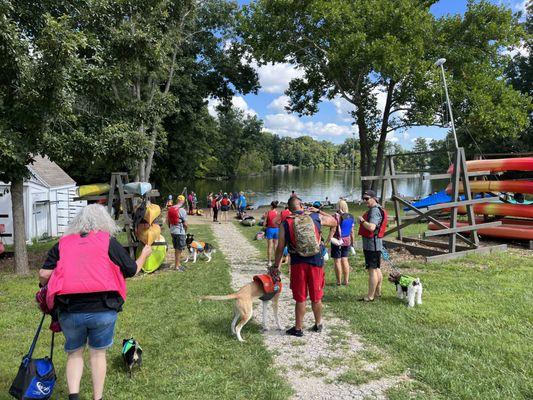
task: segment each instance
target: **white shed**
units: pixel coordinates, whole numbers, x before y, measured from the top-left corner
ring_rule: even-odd
[[[29,179],[25,180],[23,189],[26,237],[29,241],[48,236],[55,237],[63,235],[69,222],[87,202],[83,201],[72,201],[77,195],[76,182],[54,162],[47,158],[36,156],[34,163],[28,166],[31,175]],[[10,183],[0,182],[0,224],[5,224],[5,232],[13,234],[13,228]],[[4,237],[4,243],[12,244],[12,237]]]

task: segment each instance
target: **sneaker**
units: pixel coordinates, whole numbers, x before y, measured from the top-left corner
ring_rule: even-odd
[[[319,333],[322,332],[323,328],[323,324],[316,325],[316,323],[310,330],[313,332]]]
[[[286,329],[286,334],[298,337],[302,337],[304,335],[302,330],[300,329],[296,329],[296,327],[293,327],[287,330]]]

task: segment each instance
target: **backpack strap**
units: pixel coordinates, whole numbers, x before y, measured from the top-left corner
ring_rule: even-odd
[[[24,357],[27,358],[29,360],[32,356],[42,327],[46,315],[43,312],[43,315],[37,329],[33,339],[32,343],[28,352],[26,356]]]

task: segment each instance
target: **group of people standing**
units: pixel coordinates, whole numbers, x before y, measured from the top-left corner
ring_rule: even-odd
[[[290,277],[290,285],[295,303],[295,326],[287,330],[287,334],[299,337],[303,336],[303,321],[305,313],[307,296],[310,300],[315,321],[311,331],[318,332],[322,331],[322,300],[325,283],[324,260],[327,246],[331,244],[331,257],[334,262],[337,286],[348,285],[350,272],[349,255],[355,241],[356,220],[359,224],[358,234],[362,236],[365,266],[369,273],[368,292],[360,301],[370,302],[381,295],[382,274],[380,268],[382,241],[379,234],[386,225],[385,214],[381,209],[375,192],[367,189],[363,196],[363,200],[370,210],[356,219],[350,214],[345,200],[339,200],[336,213],[332,215],[314,207],[305,207],[304,203],[296,196],[290,196],[286,210],[277,212],[278,202],[271,202],[271,208],[264,215],[265,236],[267,240],[267,261],[270,267],[272,254],[275,248],[275,259],[271,274],[277,277],[285,251],[289,253]],[[323,227],[329,228],[329,234],[326,240],[321,239]]]
[[[235,210],[238,214],[242,215],[247,207],[247,200],[243,191],[230,193],[220,191],[216,194],[210,192],[207,197],[207,205],[209,213],[209,217],[213,217],[213,222],[221,222],[217,219],[220,211],[222,221],[227,222],[229,221],[228,212],[231,210]]]
[[[112,346],[117,316],[126,299],[126,278],[136,276],[151,253],[151,247],[145,244],[137,260],[133,260],[113,235],[119,232],[119,228],[103,206],[94,204],[86,207],[71,222],[65,234],[48,253],[47,258],[39,272],[40,286],[47,286],[46,303],[49,309],[57,312],[60,326],[65,337],[65,350],[67,354],[66,372],[69,400],[79,400],[80,383],[84,368],[83,351],[88,343],[94,399],[102,399],[107,366],[106,350]],[[290,285],[295,303],[295,326],[287,330],[286,334],[303,337],[303,324],[307,297],[311,300],[315,323],[311,330],[317,332],[322,331],[322,300],[325,281],[324,274],[324,247],[331,243],[331,254],[334,262],[338,285],[348,285],[350,268],[348,262],[349,247],[354,243],[355,218],[348,212],[348,206],[344,200],[339,200],[337,213],[331,215],[315,207],[304,208],[302,201],[295,195],[289,198],[287,209],[277,212],[278,202],[272,202],[270,210],[265,213],[266,236],[269,243],[268,252],[269,264],[274,256],[272,274],[279,276],[279,270],[286,247],[290,261]],[[369,271],[369,291],[362,301],[372,301],[381,295],[382,277],[380,267],[382,243],[376,232],[381,232],[384,221],[375,193],[369,190],[364,193],[363,198],[370,210],[358,219],[360,224],[359,233],[363,238],[363,245],[366,267]],[[170,205],[167,216],[176,256],[176,268],[181,269],[180,262],[181,252],[186,248],[187,213],[183,207],[187,200],[185,196],[179,195],[176,205]],[[242,212],[246,206],[244,194],[240,191],[239,198],[231,200],[227,194],[210,195],[214,221],[218,221],[215,210],[227,213],[233,204],[237,210]],[[323,227],[331,229],[325,242],[320,241]]]

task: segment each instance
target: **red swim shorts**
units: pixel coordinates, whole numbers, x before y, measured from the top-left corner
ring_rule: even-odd
[[[305,302],[309,293],[310,300],[313,302],[317,302],[322,299],[325,280],[324,268],[304,263],[291,264],[290,271],[290,285],[293,295],[293,299],[297,302]]]

